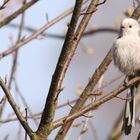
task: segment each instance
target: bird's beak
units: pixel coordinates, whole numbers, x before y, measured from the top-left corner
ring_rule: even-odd
[[[124,26],[121,26],[120,29],[124,29]]]
[[[120,28],[119,37],[121,37],[123,32],[124,26],[121,26]]]

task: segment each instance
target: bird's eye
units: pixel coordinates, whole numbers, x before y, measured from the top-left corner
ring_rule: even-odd
[[[132,28],[132,25],[129,25],[129,28]]]

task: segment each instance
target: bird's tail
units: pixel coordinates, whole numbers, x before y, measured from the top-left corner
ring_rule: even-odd
[[[131,133],[131,129],[134,125],[135,127],[135,100],[136,86],[133,85],[130,89],[129,91],[128,89],[127,96],[126,95],[127,99],[125,105],[125,109],[123,122],[122,131],[124,131],[125,135],[129,135]]]

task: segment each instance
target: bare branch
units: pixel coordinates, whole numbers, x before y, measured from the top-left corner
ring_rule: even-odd
[[[16,70],[17,63],[18,53],[18,49],[13,55],[13,62],[10,75],[8,86],[9,89],[11,89],[12,80],[13,80]],[[24,13],[23,11],[21,18],[21,22],[19,27],[19,31],[17,39],[17,42],[19,42],[22,34],[24,22]],[[6,98],[4,97],[3,96],[3,101],[0,113],[0,117],[1,117],[5,107],[6,102]],[[23,4],[25,4],[24,2]]]
[[[9,81],[9,85],[8,83],[9,90],[11,88],[11,84],[14,77],[14,75],[16,71],[17,62],[18,54],[18,50],[14,53],[13,58],[14,56],[13,61],[13,63],[10,76]],[[21,16],[21,21],[20,22],[18,35],[16,43],[17,42],[18,43],[20,41],[22,34],[24,26],[24,20],[25,12],[23,12]],[[25,5],[25,2],[22,4]]]
[[[28,115],[28,111],[26,107],[25,109],[25,115],[26,123],[28,121],[27,117]],[[27,132],[25,130],[25,140],[27,140]]]
[[[0,22],[0,27],[2,27],[7,24],[19,15],[21,14],[33,5],[37,2],[39,1],[37,0],[33,0],[29,2],[24,5],[19,9],[11,15],[7,17],[7,18]],[[6,102],[6,97],[3,97],[3,103],[1,107],[0,108],[0,118],[1,116]],[[3,3],[7,4],[8,0],[6,3],[6,1]],[[10,88],[10,84],[9,82],[9,86]]]
[[[80,23],[76,33],[76,37],[78,41],[79,40],[81,39],[81,35],[83,34],[84,30],[87,25],[87,24],[89,21],[92,15],[93,14],[87,14],[89,15],[84,15],[83,19],[82,19],[81,23]],[[61,128],[58,133],[58,134],[55,139],[59,140],[64,139],[64,138],[67,133],[69,129],[72,124],[72,123],[74,121],[70,122],[67,124],[64,122]],[[96,10],[96,5],[97,5],[99,1],[97,0],[92,0],[90,4],[89,3],[88,11],[87,9],[86,13],[89,13]],[[83,96],[82,98],[80,97],[77,101],[77,102],[76,106],[73,107],[70,113],[70,114],[74,113],[74,112],[79,110],[79,107],[80,109],[83,105],[82,103],[86,100],[82,101]],[[89,92],[86,93],[90,93],[93,91],[91,90],[89,90]],[[87,96],[83,94],[82,94],[85,98]],[[91,89],[91,85],[89,88]]]
[[[86,121],[79,137],[79,139],[82,138],[82,134],[87,130],[86,127],[90,118],[86,113],[93,110],[109,101],[113,98],[118,98],[122,100],[126,99],[117,96],[135,83],[140,82],[140,77],[136,77],[127,83],[127,87],[123,85],[117,88],[110,93],[104,96],[103,93],[103,89],[107,86],[114,82],[110,81],[107,83],[102,83],[100,87],[96,86],[101,78],[101,76],[107,71],[108,67],[112,60],[112,54],[110,49],[108,53],[97,69],[95,71],[89,80],[84,90],[83,87],[78,99],[71,101],[72,105],[68,102],[61,106],[57,106],[58,98],[63,86],[62,84],[66,74],[67,70],[72,59],[74,55],[78,45],[80,41],[83,36],[85,37],[99,33],[118,33],[118,29],[106,28],[94,28],[88,31],[84,32],[91,18],[93,13],[97,12],[97,7],[103,4],[108,0],[90,0],[88,7],[85,13],[82,13],[85,8],[84,4],[89,0],[75,0],[75,7],[70,9],[59,16],[50,22],[48,22],[43,26],[37,30],[32,28],[27,27],[27,30],[34,32],[25,38],[21,38],[21,33],[23,30],[23,25],[24,21],[22,18],[19,28],[19,35],[17,40],[15,44],[11,38],[11,47],[0,53],[0,59],[10,55],[14,56],[13,63],[11,67],[11,73],[8,87],[6,83],[0,77],[0,86],[5,94],[6,96],[2,100],[2,104],[7,99],[13,109],[15,113],[13,113],[7,117],[7,119],[0,120],[1,123],[4,123],[17,120],[22,125],[26,132],[25,139],[27,139],[28,134],[31,140],[45,140],[50,133],[56,128],[60,127],[58,133],[55,138],[55,140],[63,140],[72,124],[75,119],[79,117],[86,117]],[[16,66],[18,55],[18,49],[35,39],[39,39],[39,36],[51,37],[61,39],[65,39],[64,42],[61,53],[58,60],[55,71],[53,75],[48,94],[47,93],[46,103],[44,107],[43,114],[39,113],[35,114],[30,113],[30,107],[28,110],[30,114],[28,116],[26,111],[26,117],[24,117],[23,112],[21,112],[18,106],[15,102],[12,96],[10,91],[12,80],[15,79]],[[68,25],[68,29],[66,39],[64,35],[44,33],[46,30],[67,16],[72,13],[73,13],[70,24]],[[20,14],[24,13],[25,10],[40,0],[30,0],[19,9],[10,16],[9,16],[0,23],[0,27],[1,27],[7,24]],[[71,110],[69,114],[62,118],[58,120],[54,121],[54,116],[57,109],[66,105],[71,106]],[[41,118],[39,126],[36,132],[33,131],[28,124],[27,120],[28,118],[33,119],[39,119]],[[133,13],[131,17],[137,19],[140,15],[140,3]],[[118,125],[116,125],[117,129],[113,129],[112,133],[113,135],[113,130],[117,132],[116,138],[121,137],[120,126],[121,120],[117,121]],[[4,0],[0,10],[4,8],[9,0]],[[84,105],[89,98],[94,99],[89,105]],[[22,95],[21,96],[22,104],[28,106]],[[15,89],[17,93],[19,90],[15,82]],[[122,119],[122,113],[119,117],[119,119]],[[95,87],[99,88],[96,91]],[[139,139],[140,133],[137,139]],[[98,98],[95,97],[98,96]]]
[[[104,1],[97,4],[96,6],[102,5],[105,4],[106,0],[104,0]]]
[[[81,116],[91,110],[95,109],[101,105],[105,103],[118,95],[124,91],[128,88],[137,83],[140,82],[140,77],[135,77],[135,78],[128,82],[128,87],[124,86],[125,85],[118,87],[118,88],[114,90],[110,93],[102,97],[93,103],[90,104],[78,111],[70,115],[68,115],[68,116],[58,120],[54,122],[53,127],[54,128],[56,128],[64,124],[65,123],[66,123],[75,119]]]
[[[1,60],[4,56],[5,57],[15,51],[21,47],[34,39],[38,38],[36,37],[38,36],[44,32],[46,30],[61,20],[66,17],[70,14],[72,13],[73,9],[74,8],[71,8],[69,9],[57,17],[47,24],[46,24],[36,31],[31,35],[25,39],[20,41],[18,42],[20,43],[18,43],[11,48],[10,48],[5,51],[1,53],[0,54],[0,58]]]
[[[19,109],[12,96],[7,86],[1,78],[0,79],[0,85],[6,96],[9,102],[15,113],[21,124],[24,128],[28,134],[32,139],[33,135],[33,132],[26,121],[26,120],[22,115],[22,114],[19,110]]]
[[[140,15],[140,3],[134,11],[131,17],[135,19],[138,19]]]
[[[19,9],[11,15],[7,17],[7,18],[0,22],[0,27],[2,27],[7,24],[19,15],[21,14],[30,7],[34,4],[40,0],[32,0],[30,1],[24,5]]]
[[[100,27],[96,28],[97,27],[94,28],[84,32],[83,37],[87,37],[91,35],[94,35],[100,33],[114,33],[118,34],[119,30],[114,28],[106,27]],[[47,33],[43,33],[40,35],[47,38],[50,37],[48,38],[60,39],[64,39],[65,37],[65,35],[55,34]],[[37,29],[33,29],[35,28],[25,26],[24,29],[30,32],[33,32]],[[12,23],[8,25],[9,27],[18,28],[19,26],[19,25]]]
[[[5,0],[1,6],[0,5],[0,10],[4,9],[6,6],[6,4],[11,0]]]
[[[104,74],[112,60],[112,54],[111,50],[110,50],[100,65],[96,70],[94,74],[92,76],[90,80],[80,97],[77,101],[75,105],[73,107],[69,114],[70,115],[71,115],[79,110],[84,104],[88,98],[90,93],[91,93],[99,80],[102,75]],[[62,126],[60,130],[59,131],[58,137],[55,138],[59,138],[57,140],[60,138],[60,140],[63,139],[63,138],[66,134],[73,122],[73,120],[70,122],[66,123],[66,121],[64,121]],[[140,14],[140,8],[137,8],[139,7],[140,7],[140,3],[138,6],[135,10],[132,16],[134,18],[138,18]],[[91,11],[93,11],[92,9]]]
[[[62,82],[65,76],[66,71],[77,47],[77,45],[74,46],[73,44],[75,40],[77,40],[75,35],[75,31],[80,15],[83,2],[83,0],[76,0],[74,9],[73,14],[71,20],[63,46],[58,62],[54,73],[52,79],[51,84],[48,95],[46,101],[45,108],[44,108],[39,127],[37,131],[37,135],[41,135],[39,136],[45,139],[50,132],[53,119],[57,104],[58,95],[61,88]],[[78,44],[77,41],[76,44]]]
[[[140,140],[140,131],[137,138],[137,140]]]
[[[112,55],[111,52],[109,52],[106,57],[100,65],[99,67],[95,72],[89,82],[84,90],[80,96],[76,103],[73,107],[69,114],[69,115],[73,114],[73,113],[78,111],[83,105],[88,98],[89,98],[89,94],[91,94],[93,90],[93,89],[97,83],[103,73],[106,71],[107,67],[110,63],[112,59]],[[73,122],[73,119],[72,121],[66,124],[67,123],[63,123],[63,127],[62,127],[60,132],[61,132],[62,135],[62,132],[65,133],[66,128],[65,125],[68,127],[67,129],[70,128],[70,127]],[[101,69],[102,68],[104,69]]]
[[[16,91],[19,92],[19,97],[20,95],[21,97],[21,98],[25,106],[27,107],[30,114],[31,115],[26,118],[30,119],[34,119],[34,120],[42,118],[39,116],[43,113],[42,112],[35,114],[32,113],[25,100],[23,97],[23,96],[20,92],[21,91]],[[111,80],[107,83],[101,87],[97,88],[92,95],[93,96],[99,96],[97,94],[105,88],[109,86],[113,83],[120,79],[122,76],[118,76],[120,77],[117,77]],[[68,101],[64,103],[57,106],[57,109],[59,109],[68,105],[71,104],[75,103],[77,100],[78,99],[73,99],[75,100]],[[16,118],[7,118],[9,119],[1,120],[0,119],[0,123],[6,123],[14,121],[18,121],[18,119]],[[19,88],[17,86],[16,84],[16,88]],[[18,90],[20,89],[15,89]]]
[[[33,113],[31,109],[27,103],[27,102],[21,92],[18,86],[18,84],[16,80],[17,79],[14,79],[15,89],[18,95],[21,99],[25,107],[28,108],[29,115],[33,116]],[[36,126],[38,126],[38,122],[34,119],[34,124],[35,122]]]

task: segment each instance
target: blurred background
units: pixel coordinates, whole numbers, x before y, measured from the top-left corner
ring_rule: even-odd
[[[50,84],[52,76],[54,72],[61,49],[63,45],[64,39],[67,29],[67,25],[70,21],[71,14],[44,32],[48,35],[45,37],[40,36],[40,37],[23,46],[19,51],[16,73],[16,81],[21,93],[24,97],[24,99],[34,114],[42,112]],[[78,98],[82,90],[88,82],[91,76],[102,61],[111,47],[112,47],[113,41],[117,38],[118,34],[117,32],[101,32],[96,34],[91,34],[83,37],[79,44],[79,46],[69,66],[63,85],[64,89],[59,96],[59,105]],[[87,127],[88,131],[81,136],[83,140],[89,139],[98,140],[107,140],[116,121],[124,107],[124,101],[117,98],[114,98],[92,112],[94,117],[90,121],[92,122]],[[98,28],[105,27],[116,29],[118,29],[120,22],[125,16],[126,11],[131,13],[137,4],[136,0],[134,5],[134,0],[116,0],[118,1],[108,0],[105,4],[99,6],[97,11],[93,15],[92,19],[88,25],[87,30],[88,31]],[[63,0],[59,1],[49,0],[41,0],[25,12],[24,27],[29,27],[35,30],[35,31],[68,9],[74,6],[75,0]],[[6,122],[1,123],[8,118],[15,118],[13,111],[7,102],[1,117],[0,130],[1,135],[0,140],[6,139],[11,140],[19,139],[24,140],[25,133],[18,121]],[[19,25],[22,16],[19,16],[9,24],[0,29],[0,50],[1,52],[12,46],[17,40],[18,28],[12,25],[20,26]],[[87,118],[81,117],[74,121],[74,126],[69,132],[65,140],[77,140],[83,127],[83,121]],[[9,55],[0,61],[0,76],[4,79],[6,76],[9,80],[9,77],[11,70],[13,56]],[[21,0],[11,0],[4,9],[0,11],[0,21],[1,21],[20,7],[22,2]],[[102,84],[106,84],[122,75],[112,63],[102,78]],[[25,113],[25,109],[26,107],[16,90],[14,81],[12,85],[11,91],[17,104],[19,105],[21,112]],[[124,78],[123,76],[102,90],[102,94],[104,95],[121,85]],[[67,106],[57,110],[55,117],[56,120],[68,114],[71,108],[68,104]],[[139,124],[137,124],[135,128],[133,128],[131,135],[122,137],[122,140],[129,140],[136,139],[139,131]],[[28,122],[33,130],[36,130],[39,122],[39,119],[35,121],[29,118]],[[24,28],[21,38],[27,37],[33,33]],[[49,140],[53,140],[56,134],[58,129],[57,129],[50,135]],[[4,94],[2,90],[0,90],[0,100]],[[49,36],[50,35],[63,36],[60,38]],[[0,0],[1,6],[4,0]],[[125,93],[120,95],[125,97]],[[138,112],[136,116],[139,116]]]

